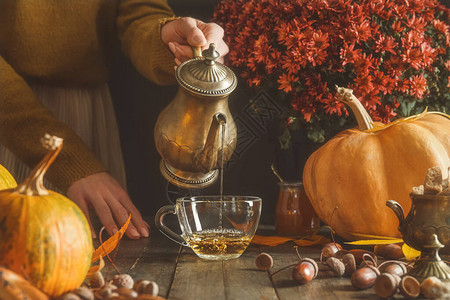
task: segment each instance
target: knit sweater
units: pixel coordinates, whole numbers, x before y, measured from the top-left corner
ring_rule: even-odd
[[[46,132],[64,138],[63,150],[47,173],[47,178],[65,192],[70,184],[79,179],[106,169],[76,134],[67,126],[55,118],[33,93],[27,83],[31,80],[49,85],[78,87],[95,86],[106,83],[108,76],[108,60],[118,36],[123,51],[130,59],[135,67],[150,80],[159,84],[169,84],[174,82],[172,55],[160,38],[160,26],[174,15],[165,0],[82,0],[72,1],[62,0],[1,0],[0,5],[0,143],[5,146],[30,167],[35,166],[47,152],[40,145],[39,140]]]

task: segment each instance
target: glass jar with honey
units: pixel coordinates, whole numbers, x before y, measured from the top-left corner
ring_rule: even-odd
[[[310,234],[319,229],[320,225],[320,220],[313,208],[304,190],[302,182],[279,182],[279,195],[276,207],[275,222],[275,228],[278,235],[295,236],[302,236]]]

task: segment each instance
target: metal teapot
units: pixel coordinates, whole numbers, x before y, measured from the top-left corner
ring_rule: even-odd
[[[409,272],[413,276],[422,280],[431,276],[434,276],[443,280],[450,281],[450,267],[440,259],[438,252],[444,253],[448,254],[450,249],[450,196],[426,195],[421,195],[410,193],[412,204],[411,209],[406,217],[402,206],[397,202],[393,200],[387,200],[386,205],[393,210],[399,220],[399,230],[405,243],[414,248],[422,252],[421,258]]]
[[[179,65],[176,71],[176,78],[180,87],[174,99],[160,114],[154,129],[154,135],[156,147],[162,158],[160,165],[160,170],[165,179],[178,186],[185,188],[203,188],[214,183],[218,176],[218,168],[230,158],[235,148],[237,139],[236,127],[230,112],[228,104],[228,96],[235,88],[238,82],[235,75],[227,66],[215,61],[221,55],[215,50],[215,46],[212,42],[208,49],[204,50],[201,57],[195,57]]]

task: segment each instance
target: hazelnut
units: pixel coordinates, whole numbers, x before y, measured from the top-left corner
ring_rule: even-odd
[[[89,283],[91,288],[100,288],[105,285],[105,280],[103,275],[100,271],[96,271],[91,275],[89,279]]]
[[[401,278],[401,281],[399,285],[400,293],[406,298],[416,298],[419,296],[420,292],[420,284],[414,277],[407,275],[405,275],[405,276]]]
[[[367,266],[356,270],[351,276],[351,282],[354,287],[358,289],[367,289],[373,286],[375,282],[376,279],[380,273],[378,269],[372,266]]]
[[[69,292],[70,293],[66,293],[62,295],[55,299],[58,300],[81,300],[81,298],[77,295],[73,293]]]
[[[257,256],[255,261],[256,267],[260,270],[266,271],[271,269],[273,266],[273,260],[272,256],[267,253],[263,253],[265,252],[261,253]]]
[[[85,286],[80,286],[82,287],[77,288],[72,291],[72,293],[76,294],[82,300],[94,300],[94,295],[92,291],[93,290],[91,290]]]
[[[112,284],[113,284],[118,287],[116,288],[125,287],[131,289],[133,288],[134,282],[133,278],[130,275],[126,274],[121,274],[119,275],[115,275],[112,279]]]
[[[312,259],[308,258],[303,258],[294,268],[292,274],[293,280],[300,284],[305,284],[309,282],[314,279],[317,275],[318,271],[318,266],[316,262]]]
[[[342,258],[342,263],[344,264],[345,270],[344,275],[349,276],[355,271],[356,271],[356,262],[353,254],[349,253],[346,253]]]
[[[335,276],[343,276],[345,272],[345,266],[343,262],[338,259],[334,257],[331,257],[326,260],[326,264],[328,265]]]
[[[400,282],[400,278],[398,275],[394,275],[389,273],[383,273],[377,277],[374,284],[374,288],[375,292],[379,297],[384,298],[388,298],[393,296],[397,291],[398,286]]]

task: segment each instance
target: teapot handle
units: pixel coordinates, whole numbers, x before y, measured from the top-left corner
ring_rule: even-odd
[[[396,201],[392,200],[388,200],[386,203],[386,207],[387,206],[393,210],[399,220],[399,228],[400,232],[402,230],[400,229],[403,225],[405,221],[405,218],[404,211],[401,205]]]

